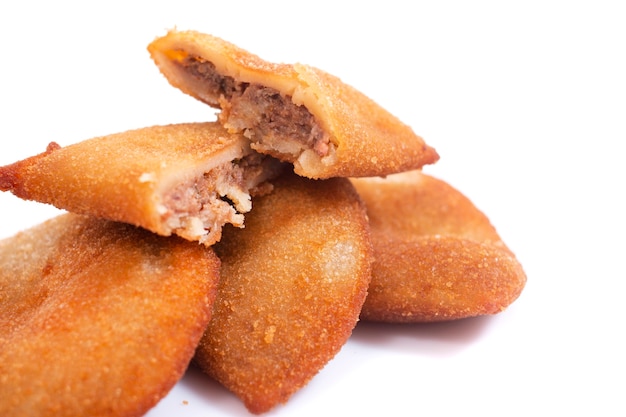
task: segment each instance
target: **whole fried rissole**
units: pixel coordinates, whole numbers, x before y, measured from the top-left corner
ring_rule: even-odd
[[[268,62],[220,38],[198,32],[172,30],[151,43],[148,49],[154,61],[170,83],[184,92],[222,111],[217,117],[231,131],[242,131],[251,141],[254,149],[293,163],[297,174],[312,178],[384,175],[416,168],[436,162],[438,154],[406,125],[365,95],[334,76],[314,67],[301,64],[279,64]]]
[[[0,191],[10,191],[21,198],[50,204],[69,211],[137,225],[164,236],[174,234],[209,245],[220,239],[222,224],[244,225],[243,214],[251,209],[250,193],[261,192],[266,181],[280,171],[280,162],[251,150],[248,141],[241,135],[228,133],[217,123],[188,123],[143,128],[87,140],[64,147],[52,143],[46,152],[0,168]]]
[[[161,399],[182,376],[209,321],[219,274],[219,261],[211,249],[176,237],[165,238],[136,227],[72,214],[64,214],[0,242],[0,416],[142,416]]]
[[[370,279],[371,245],[364,207],[349,180],[341,178],[319,181],[304,179],[290,173],[275,181],[274,192],[256,199],[244,229],[225,228],[223,239],[214,247],[222,262],[220,283],[212,319],[198,347],[194,361],[205,371],[242,399],[246,407],[253,413],[262,413],[287,400],[295,392],[306,384],[340,349],[348,339],[357,321]]]
[[[526,281],[526,276],[520,264],[504,243],[488,219],[467,197],[445,182],[417,171],[382,178],[352,179],[367,207],[375,255],[369,292],[361,314],[362,320],[392,322],[427,322],[449,320],[501,312],[520,295]]]

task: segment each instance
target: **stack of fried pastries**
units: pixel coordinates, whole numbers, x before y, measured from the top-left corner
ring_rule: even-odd
[[[261,414],[284,402],[313,378],[347,341],[358,319],[394,323],[414,323],[452,320],[501,312],[518,298],[527,280],[523,269],[484,214],[469,199],[448,184],[421,172],[422,166],[436,162],[439,154],[410,128],[359,91],[319,69],[305,65],[273,64],[218,38],[196,32],[171,31],[150,44],[148,50],[168,82],[219,111],[217,121],[148,127],[91,139],[63,147],[52,142],[44,152],[0,168],[0,188],[24,199],[50,204],[69,212],[0,242],[0,415],[82,415],[141,416],[165,396],[191,363],[238,396],[251,413]]]

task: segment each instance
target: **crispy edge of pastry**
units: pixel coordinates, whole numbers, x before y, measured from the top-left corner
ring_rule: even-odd
[[[132,226],[66,213],[0,242],[0,409],[1,415],[72,415],[141,416],[155,405],[181,378],[209,321],[219,275],[219,260],[211,249],[175,237],[165,238]]]
[[[252,140],[254,149],[293,163],[296,174],[312,178],[353,177],[384,175],[414,169],[437,162],[439,155],[406,125],[365,95],[334,76],[312,66],[270,63],[245,50],[214,36],[193,31],[171,31],[151,42],[148,47],[151,56],[170,84],[196,99],[223,110],[219,117],[225,126],[232,130],[243,131]],[[262,95],[271,96],[271,100],[261,99]],[[285,127],[282,121],[296,124]],[[280,135],[281,130],[287,131],[288,135]]]
[[[198,347],[194,361],[199,367],[241,398],[248,410],[257,415],[287,401],[297,391],[306,385],[345,344],[358,320],[371,275],[372,250],[365,210],[359,197],[347,179],[339,178],[322,181],[314,181],[287,174],[278,179],[273,193],[256,200],[245,229],[225,228],[224,239],[214,247],[222,262],[221,279],[212,319]]]

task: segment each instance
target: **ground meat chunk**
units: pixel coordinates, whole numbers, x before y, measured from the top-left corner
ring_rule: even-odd
[[[275,176],[279,169],[277,162],[268,157],[253,152],[241,159],[225,163],[200,176],[179,184],[164,194],[162,203],[163,211],[162,217],[170,229],[179,235],[191,240],[198,240],[202,243],[209,245],[219,241],[222,227],[226,222],[238,227],[243,227],[244,214],[251,209],[251,195],[257,195],[270,190],[271,186],[265,179]]]
[[[219,75],[213,63],[195,58],[191,57],[187,57],[182,64],[187,71],[198,79],[202,79],[209,94],[217,98],[222,97],[229,99],[235,94],[239,93],[247,87],[247,83],[236,82],[232,77]]]
[[[247,132],[247,136],[256,141],[269,144],[279,141],[292,140],[301,144],[303,149],[310,148],[315,149],[320,156],[324,156],[328,150],[328,140],[310,112],[303,106],[295,105],[288,96],[283,96],[277,90],[253,84],[244,90],[242,94],[237,94],[231,97],[229,111],[225,114],[229,123],[244,126]]]
[[[305,106],[294,104],[290,96],[283,95],[277,90],[257,84],[239,82],[231,77],[219,74],[212,63],[188,56],[182,64],[188,72],[203,81],[208,95],[215,97],[221,108],[220,120],[226,127],[240,131],[266,151],[274,150],[273,155],[293,162],[305,149],[312,149],[321,157],[328,155],[330,148],[330,140],[321,128],[315,118]]]

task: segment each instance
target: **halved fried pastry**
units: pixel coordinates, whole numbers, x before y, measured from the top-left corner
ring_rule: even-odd
[[[165,238],[130,225],[72,214],[64,214],[0,242],[0,416],[141,416],[156,404],[181,378],[209,321],[219,275],[219,261],[211,249],[176,237]]]
[[[389,322],[428,322],[449,320],[500,312],[518,298],[526,282],[526,276],[520,264],[504,243],[488,219],[467,197],[445,182],[418,171],[414,171],[381,178],[367,178],[351,179],[367,206],[375,255],[369,292],[361,314],[363,320]]]
[[[364,207],[348,179],[340,178],[316,182],[289,173],[275,181],[275,188],[272,193],[255,200],[255,207],[248,215],[245,229],[224,228],[223,240],[214,246],[222,262],[220,283],[211,321],[197,349],[194,361],[205,371],[242,399],[246,407],[253,413],[266,412],[278,404],[286,402],[291,395],[306,384],[340,349],[348,339],[357,321],[370,279],[371,245]]]
[[[297,174],[312,178],[384,175],[416,168],[435,162],[439,155],[406,125],[359,91],[344,83],[340,79],[314,67],[300,64],[276,64],[267,61],[217,37],[192,31],[172,31],[154,41],[147,47],[157,66],[173,86],[213,107],[220,108],[219,120],[231,131],[242,132],[251,140],[253,149],[293,163]]]
[[[267,180],[280,172],[281,164],[275,159],[253,152],[243,135],[227,133],[217,122],[180,124],[149,127],[86,140],[66,147],[50,144],[46,152],[4,167],[0,167],[0,190],[9,191],[22,198],[47,203],[69,211],[133,224],[165,236],[174,234],[209,245],[219,240],[223,223],[243,226],[244,214],[251,209],[250,193],[261,193],[267,190]]]

